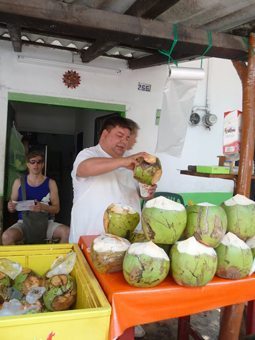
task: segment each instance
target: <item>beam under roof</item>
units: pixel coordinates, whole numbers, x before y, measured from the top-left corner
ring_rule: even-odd
[[[99,39],[116,42],[117,44],[144,49],[142,48],[147,48],[154,49],[156,54],[159,49],[168,50],[171,46],[174,39],[173,29],[174,25],[170,23],[162,22],[155,20],[149,20],[102,10],[84,8],[83,6],[74,4],[70,5],[50,0],[31,0],[28,2],[25,0],[12,0],[11,4],[9,0],[0,0],[0,23],[20,25],[21,29],[36,30],[41,33],[51,35],[58,37],[68,37],[74,39],[84,40],[91,39]],[[247,43],[240,37],[222,33],[212,33],[212,43],[213,47],[208,51],[207,56],[211,56],[239,60],[247,60]],[[208,44],[208,35],[206,31],[178,25],[178,41],[174,49],[175,55],[202,55]]]
[[[149,19],[153,19],[163,12],[171,7],[180,0],[137,0],[131,6],[125,13],[125,14],[133,16],[146,18]],[[115,46],[116,46],[116,43],[112,42],[101,41],[97,40],[96,42],[89,47],[86,51],[82,52],[81,58],[83,62],[90,62],[104,53],[105,53]]]
[[[13,48],[15,52],[21,52],[22,50],[21,32],[20,27],[16,26],[18,25],[8,24],[7,26],[10,36],[10,38],[12,42]]]

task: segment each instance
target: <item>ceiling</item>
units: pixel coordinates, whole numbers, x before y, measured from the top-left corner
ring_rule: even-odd
[[[178,61],[191,60],[205,56],[247,61],[248,39],[249,35],[255,31],[255,0],[127,0],[0,0],[0,39],[10,41],[15,52],[22,52],[23,45],[32,45],[43,46],[66,51],[79,55],[83,63],[88,64],[95,59],[101,56],[107,58],[124,59],[130,69],[138,69]]]

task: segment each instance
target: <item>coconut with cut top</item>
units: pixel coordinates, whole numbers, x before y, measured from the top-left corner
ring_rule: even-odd
[[[116,204],[114,203],[108,206],[104,214],[103,220],[105,232],[107,233],[116,235],[122,237],[129,238],[130,234],[134,231],[140,220],[140,216],[138,212],[137,212],[131,207],[126,205]]]
[[[43,300],[46,307],[49,311],[61,311],[70,309],[76,301],[77,293],[77,287],[75,278],[70,275],[60,274],[62,275],[56,275],[49,278],[46,282],[46,290],[43,296]]]
[[[246,240],[246,244],[249,246],[252,251],[253,257],[255,257],[255,236],[252,237]]]
[[[133,230],[135,231],[130,234],[129,240],[131,243],[140,242],[144,242],[148,241],[143,231],[144,230]]]
[[[227,231],[231,232],[238,236],[240,239],[245,240],[254,236],[255,236],[255,202],[242,195],[237,194],[223,203],[223,207],[227,215],[227,220],[228,222],[227,227]]]
[[[219,206],[205,202],[195,205],[191,205],[186,208],[187,212],[187,224],[183,235],[187,238],[194,236],[196,240],[206,245],[214,248],[217,247],[225,234],[227,229],[227,216],[223,208]]]
[[[223,238],[220,244],[216,249],[218,260],[216,275],[223,278],[230,279],[240,279],[246,277],[250,272],[252,266],[253,258],[252,252],[249,246],[242,240],[232,233],[228,232]]]
[[[114,272],[121,271],[124,257],[126,250],[130,247],[130,242],[127,240],[118,236],[109,234],[102,234],[93,240],[91,247],[91,259],[96,269],[101,273],[110,273]]]
[[[170,260],[168,256],[163,249],[159,247],[151,241],[139,243],[133,243],[129,248],[125,255],[123,263],[123,274],[125,279],[131,286],[140,287],[153,287],[157,285],[163,281],[168,274],[170,266]]]
[[[149,185],[153,185],[159,181],[161,177],[162,173],[162,169],[160,161],[158,157],[148,154],[147,155],[143,157],[139,157],[137,160],[138,164],[135,166],[134,171],[134,177],[138,182]]]
[[[159,196],[146,202],[142,212],[142,226],[147,239],[152,241],[156,243],[165,244],[174,244],[181,236],[186,226],[187,216],[185,207],[181,204],[173,201],[162,196]]]
[[[27,295],[30,289],[33,288],[41,287],[45,285],[45,280],[39,275],[29,268],[23,268],[20,274],[18,274],[14,280],[13,284],[13,288],[19,292],[20,292],[20,297]]]
[[[9,300],[10,296],[9,291],[10,286],[11,288],[11,280],[9,276],[4,273],[0,271],[0,305],[4,303],[4,301],[5,301]]]
[[[197,241],[196,238],[193,236],[185,240],[179,241],[173,245],[170,252],[171,263],[171,267],[172,275],[177,284],[184,286],[203,286],[207,284],[214,277],[217,267],[217,255],[214,249],[203,244]]]

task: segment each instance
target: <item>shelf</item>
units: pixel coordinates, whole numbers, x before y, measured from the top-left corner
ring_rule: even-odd
[[[180,170],[180,174],[188,175],[193,176],[201,177],[214,178],[225,179],[232,180],[236,181],[237,177],[237,175],[235,174],[217,174],[201,173],[193,171],[185,170]],[[255,176],[252,176],[253,180],[255,177]]]
[[[226,179],[236,181],[238,176],[237,174],[215,174],[203,173],[194,171],[186,170],[180,170],[180,174],[188,175],[193,176],[201,177],[212,178]],[[255,179],[255,175],[252,175],[251,179]]]

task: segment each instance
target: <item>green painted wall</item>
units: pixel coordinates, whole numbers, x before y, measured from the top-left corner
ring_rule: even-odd
[[[190,200],[191,201],[194,203],[198,203],[207,202],[213,204],[219,205],[226,200],[232,197],[234,195],[230,192],[200,192],[196,193],[180,193],[184,200],[186,206]]]

